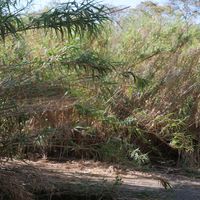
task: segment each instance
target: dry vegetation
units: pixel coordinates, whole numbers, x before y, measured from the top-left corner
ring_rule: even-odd
[[[41,158],[54,159],[81,158],[132,165],[139,167],[154,163],[183,167],[200,168],[200,41],[199,4],[195,1],[177,1],[176,7],[172,4],[160,6],[150,2],[143,3],[135,9],[128,9],[126,13],[120,13],[115,9],[109,9],[103,6],[95,7],[95,3],[86,1],[84,5],[79,5],[74,2],[42,14],[33,14],[30,19],[26,16],[12,16],[5,3],[0,4],[0,17],[10,16],[10,21],[1,21],[0,32],[2,40],[0,44],[0,159],[24,159],[37,160]],[[11,196],[2,196],[2,199],[31,199],[31,194],[25,191],[18,181],[12,179],[12,172],[0,170],[0,193]],[[16,1],[8,1],[11,7],[16,9]],[[111,17],[114,21],[108,21],[108,12],[112,13]],[[75,9],[70,13],[70,4]],[[73,19],[70,23],[65,21]]]

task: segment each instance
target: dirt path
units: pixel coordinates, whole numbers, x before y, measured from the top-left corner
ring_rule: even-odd
[[[46,191],[54,193],[59,192],[60,195],[63,191],[72,190],[76,193],[84,191],[86,195],[94,193],[95,194],[97,190],[97,185],[100,186],[98,190],[102,194],[107,192],[116,193],[116,198],[119,199],[136,200],[143,199],[154,200],[158,199],[175,200],[200,200],[200,175],[195,177],[187,177],[174,170],[162,170],[162,172],[152,173],[144,173],[130,169],[123,169],[119,167],[92,161],[70,161],[62,163],[51,162],[43,160],[36,162],[27,162],[27,164],[17,161],[11,162],[4,167],[6,170],[14,172],[16,176],[26,188],[36,191]],[[165,190],[160,181],[169,181],[172,187],[172,189]],[[61,194],[60,199],[64,199]]]

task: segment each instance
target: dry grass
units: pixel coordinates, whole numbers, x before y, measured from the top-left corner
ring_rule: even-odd
[[[15,177],[15,173],[11,171],[1,170],[0,168],[0,199],[3,200],[32,200],[33,198],[32,194],[25,189],[22,183],[22,182]]]

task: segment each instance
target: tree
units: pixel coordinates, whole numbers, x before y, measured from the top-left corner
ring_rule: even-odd
[[[1,39],[5,41],[6,37],[11,34],[17,37],[19,32],[24,32],[31,29],[45,29],[46,31],[53,30],[58,34],[61,34],[62,38],[66,34],[70,37],[77,35],[83,36],[86,32],[92,35],[97,34],[104,21],[108,19],[109,10],[106,6],[98,4],[93,0],[85,0],[79,4],[75,1],[71,1],[66,3],[57,4],[55,8],[51,8],[48,10],[41,13],[37,13],[31,16],[29,13],[28,18],[24,11],[30,6],[33,1],[26,1],[26,6],[21,6],[20,0],[4,0],[0,2],[0,35]]]
[[[198,18],[200,14],[200,1],[198,0],[170,0],[170,4],[176,9],[180,11],[181,11],[181,12],[184,16],[185,19],[187,19],[191,17],[195,17],[195,18],[197,17]]]

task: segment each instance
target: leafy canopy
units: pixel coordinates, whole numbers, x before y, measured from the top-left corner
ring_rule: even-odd
[[[75,2],[77,1],[72,1],[65,3],[57,4],[55,8],[51,8],[48,10],[41,13],[32,14],[27,17],[24,12],[33,1],[27,1],[24,7],[20,6],[20,0],[4,0],[0,2],[0,38],[4,41],[7,36],[10,35],[18,36],[18,32],[24,32],[31,29],[45,29],[46,31],[53,30],[58,34],[61,34],[62,38],[66,34],[71,37],[78,35],[82,36],[86,33],[89,33],[89,35],[93,35],[98,33],[104,21],[109,19],[109,10],[106,6],[98,4],[93,0],[90,1],[86,0],[80,3]]]

